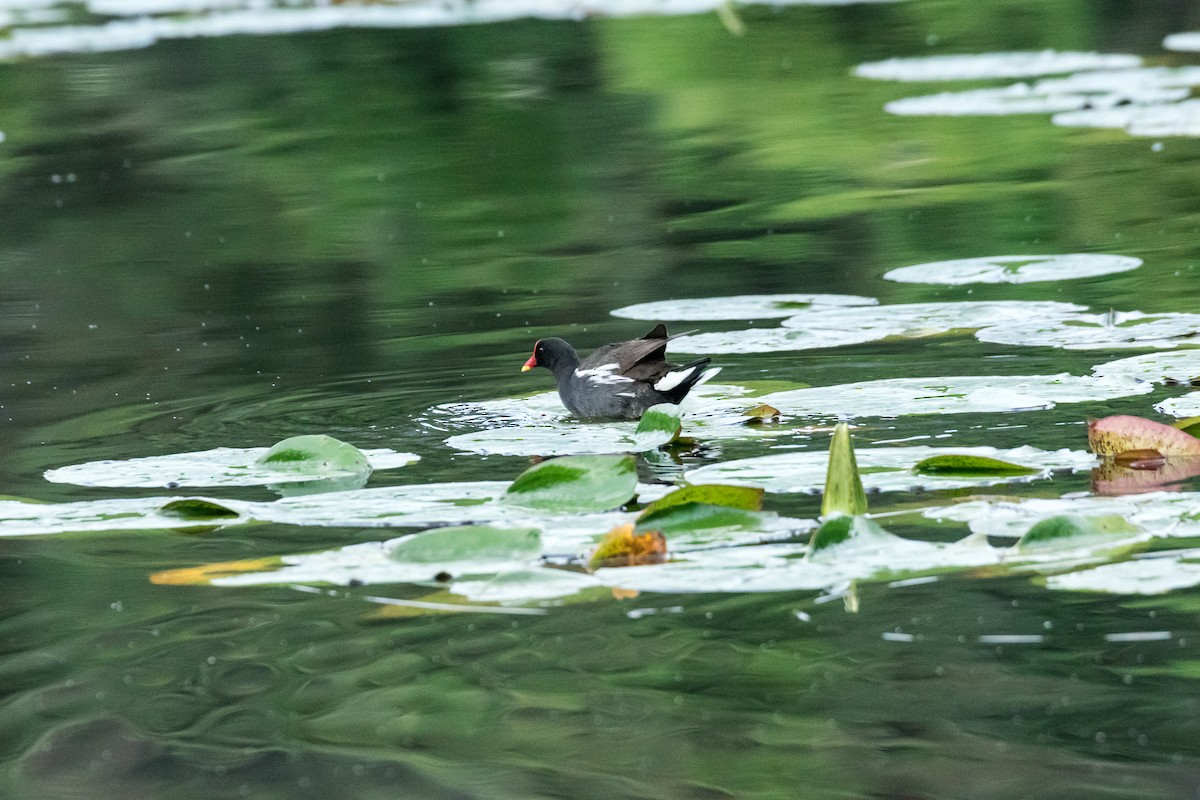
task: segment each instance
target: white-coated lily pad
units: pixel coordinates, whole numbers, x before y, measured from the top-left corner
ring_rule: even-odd
[[[572,418],[562,405],[557,393],[552,391],[528,397],[446,404],[431,409],[430,424],[442,429],[475,429],[448,437],[444,442],[453,449],[490,455],[550,456],[634,452],[645,450],[648,439],[637,434],[638,422],[580,422]],[[755,404],[748,389],[734,385],[706,384],[694,389],[681,404],[684,435],[709,439],[769,437],[787,431],[775,425],[748,425],[743,412]]]
[[[806,307],[839,307],[873,305],[877,303],[876,299],[864,296],[820,294],[776,294],[772,295],[749,295],[656,301],[628,306],[614,310],[611,314],[618,317],[647,320],[687,321],[748,320],[779,318],[789,316]]]
[[[873,326],[860,322],[859,326],[805,330],[782,328],[755,328],[724,332],[712,332],[683,336],[672,343],[676,352],[696,354],[719,353],[730,354],[793,351],[820,349],[865,343],[896,334],[893,328],[884,324]]]
[[[1154,408],[1162,413],[1182,419],[1196,416],[1200,416],[1200,390],[1178,397],[1165,400],[1155,405]]]
[[[968,258],[920,264],[891,270],[884,275],[885,279],[899,282],[956,285],[979,283],[1008,283],[1013,284],[1086,278],[1132,270],[1143,264],[1142,260],[1134,257],[1103,254],[1068,254],[1064,255],[1001,256]]]
[[[1117,516],[1157,537],[1200,536],[1200,492],[1155,492],[1142,494],[1107,497],[1090,495],[1081,497],[1012,499],[1008,498],[974,500],[950,506],[925,510],[924,515],[934,519],[967,523],[974,532],[996,537],[1019,538],[1039,520],[1062,515],[1075,515],[1088,517]]]
[[[1028,77],[1091,70],[1114,70],[1141,66],[1141,58],[1135,55],[1045,50],[1041,51],[946,55],[906,58],[896,58],[862,64],[855,68],[854,74],[860,77],[883,80],[921,82]]]
[[[895,337],[919,337],[943,334],[955,330],[972,330],[1024,319],[1032,314],[1047,320],[1069,319],[1086,310],[1084,306],[1053,301],[973,301],[900,304],[851,308],[814,307],[789,316],[779,328],[757,328],[683,336],[674,342],[675,350],[686,353],[752,353],[818,349],[855,344]]]
[[[1103,113],[1128,107],[1157,107],[1183,100],[1189,96],[1189,89],[1148,87],[1123,90],[1114,89],[1105,93],[1067,93],[1043,90],[1042,84],[1031,86],[1022,83],[1005,87],[948,92],[900,99],[885,104],[885,111],[900,116],[1002,116],[1026,114],[1050,114],[1065,115],[1090,112]]]
[[[870,329],[881,335],[916,337],[935,335],[955,330],[974,330],[1026,320],[1032,316],[1042,320],[1055,321],[1073,319],[1086,308],[1079,305],[1054,301],[959,301],[884,305],[869,309],[861,309],[859,313],[812,310],[793,315],[781,323],[783,327],[801,330],[824,331],[837,327]]]
[[[867,416],[892,417],[926,414],[974,413],[1039,410],[1052,408],[1059,403],[1087,402],[1142,394],[1152,391],[1152,384],[1125,378],[1081,377],[1064,373],[1055,375],[1013,376],[970,376],[887,379],[788,391],[765,395],[760,400],[793,415],[862,417]]]
[[[141,488],[239,486],[271,485],[350,476],[356,473],[338,470],[326,471],[316,474],[300,470],[290,471],[255,463],[270,451],[267,447],[251,448],[217,448],[212,450],[120,460],[102,460],[48,470],[43,475],[48,481],[86,486]],[[419,460],[419,456],[385,449],[363,450],[372,470],[395,469]]]
[[[1084,451],[1061,450],[1050,452],[1028,446],[1005,450],[988,447],[946,447],[913,446],[903,447],[856,448],[855,455],[864,488],[870,491],[910,491],[948,489],[1028,481],[1048,478],[1054,471],[1090,469],[1097,462],[1093,455]],[[774,493],[818,493],[824,485],[829,454],[823,450],[790,452],[711,464],[685,473],[686,481],[696,484],[721,483],[757,486]],[[1033,468],[1032,474],[920,474],[912,468],[922,460],[949,454],[958,454],[990,458]]]
[[[1052,117],[1053,124],[1065,127],[1121,128],[1131,135],[1143,137],[1157,137],[1178,136],[1191,137],[1200,136],[1200,101],[1166,102],[1172,98],[1165,98],[1157,102],[1106,108],[1096,107],[1058,113]]]
[[[1099,592],[1130,595],[1155,595],[1200,585],[1200,551],[1191,550],[1172,553],[1156,553],[1149,557],[1103,565],[1089,569],[1049,576],[1045,584],[1051,589]]]
[[[1123,348],[1168,349],[1189,345],[1200,346],[1200,314],[1183,313],[1146,314],[1139,312],[1112,312],[1105,314],[1082,314],[1067,320],[1047,320],[1036,315],[978,330],[975,336],[982,341],[1002,344],[1057,347],[1065,349],[1112,349]]]
[[[1092,370],[1095,375],[1127,377],[1156,383],[1187,384],[1200,380],[1200,349],[1189,348],[1167,352],[1155,352],[1111,361],[1094,366]]]
[[[1183,32],[1168,35],[1164,38],[1163,45],[1165,49],[1182,52],[1200,52],[1200,32]]]
[[[1080,94],[1045,94],[1037,92],[1025,84],[1017,84],[1009,87],[966,90],[903,98],[886,103],[884,107],[887,112],[899,116],[1001,116],[1027,114],[1050,114],[1073,111],[1087,107],[1091,101],[1088,96]],[[1116,105],[1114,101],[1107,106]]]
[[[194,528],[203,523],[192,517],[163,511],[163,506],[173,502],[181,502],[183,498],[144,498],[112,499],[46,504],[8,500],[0,501],[0,537],[73,533]],[[250,517],[231,508],[226,516],[208,521],[214,525],[247,523]]]

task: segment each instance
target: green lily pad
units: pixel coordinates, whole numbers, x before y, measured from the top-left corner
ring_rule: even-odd
[[[198,521],[209,521],[235,519],[241,516],[238,511],[229,508],[216,502],[199,498],[187,498],[179,500],[170,501],[159,508],[160,514],[185,520]]]
[[[1073,514],[1063,514],[1037,521],[1014,546],[1018,552],[1029,554],[1039,554],[1067,549],[1073,550],[1083,548],[1094,550],[1099,546],[1113,545],[1121,541],[1128,542],[1135,538],[1142,538],[1143,530],[1117,515],[1085,516]]]
[[[639,452],[658,448],[677,439],[682,430],[680,409],[678,405],[664,403],[653,406],[644,412],[632,437],[633,447]]]
[[[920,474],[976,476],[983,475],[1029,475],[1041,472],[1039,468],[1013,463],[990,457],[960,453],[946,453],[923,459],[914,465],[913,470]]]
[[[672,506],[688,503],[698,503],[754,511],[762,510],[764,489],[757,487],[711,484],[688,486],[677,489],[648,505],[642,510],[642,517],[668,508]]]
[[[565,512],[587,512],[604,511],[618,507],[632,498],[637,485],[636,462],[632,456],[594,456],[566,456],[544,461],[528,469],[509,486],[502,499],[509,504],[527,508]]]
[[[697,502],[684,502],[645,512],[636,519],[636,531],[658,530],[669,537],[677,533],[729,528],[755,529],[762,528],[764,512],[755,511]]]
[[[325,434],[296,436],[280,441],[256,460],[255,465],[291,473],[296,472],[311,476],[338,473],[358,474],[371,471],[370,462],[359,449]]]
[[[500,528],[482,525],[441,528],[397,540],[388,555],[393,561],[417,564],[446,564],[457,563],[530,561],[538,559],[541,553],[541,534],[537,528]]]
[[[827,520],[811,535],[807,557],[808,561],[826,561],[839,558],[851,558],[849,551],[852,545],[856,550],[865,547],[881,549],[900,543],[934,546],[927,543],[904,540],[888,532],[877,523],[863,516],[844,514]]]

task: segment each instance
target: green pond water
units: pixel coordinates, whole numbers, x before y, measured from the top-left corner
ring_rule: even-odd
[[[1145,313],[1200,311],[1200,141],[1051,125],[1048,116],[900,117],[883,111],[890,100],[987,84],[907,84],[854,77],[857,64],[900,56],[1052,49],[1138,54],[1152,65],[1185,66],[1200,57],[1162,50],[1163,36],[1200,26],[1200,16],[1176,4],[1036,2],[920,3],[738,10],[745,32],[735,37],[715,14],[176,40],[137,50],[0,63],[0,493],[45,502],[167,495],[167,490],[85,488],[43,480],[43,470],[88,461],[271,444],[291,435],[323,432],[361,447],[416,452],[421,462],[372,475],[369,486],[515,478],[530,458],[459,451],[444,444],[453,427],[431,407],[551,389],[548,372],[518,372],[538,336],[560,335],[584,348],[641,335],[654,323],[609,315],[624,305],[676,298],[803,292],[866,295],[885,304],[969,300],[1056,301]],[[385,540],[402,530],[260,524],[200,532],[140,531],[0,537],[0,797],[7,798],[843,798],[1196,798],[1200,792],[1200,593],[1193,588],[1146,596],[1050,590],[1034,576],[961,569],[927,581],[861,581],[848,599],[826,591],[587,594],[535,616],[382,612],[362,594],[419,599],[433,590],[403,583],[317,594],[286,587],[155,586],[154,572]],[[1074,350],[994,344],[956,333],[790,352],[711,354],[724,382],[778,381],[820,386],[905,376],[1088,374],[1094,365],[1147,350]],[[1152,404],[1185,390],[1158,386],[1150,393],[1039,411],[863,418],[855,441],[1086,449],[1084,420],[1120,412],[1160,418]],[[975,256],[1091,252],[1135,256],[1146,263],[1132,271],[1077,280],[1009,285],[944,286],[887,282],[883,273],[907,265]],[[682,456],[686,468],[828,443],[793,417],[781,438],[713,440]],[[1049,496],[1089,490],[1084,472],[981,493]],[[872,494],[873,511],[940,503],[972,490]],[[767,508],[805,519],[819,514],[819,496],[768,495]],[[892,532],[943,542],[966,531],[909,519]],[[195,493],[264,502],[277,495],[253,486]],[[748,322],[673,322],[672,330],[733,331]]]

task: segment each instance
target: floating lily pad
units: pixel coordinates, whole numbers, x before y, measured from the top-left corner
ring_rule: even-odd
[[[1090,469],[1097,461],[1090,453],[1068,450],[1046,451],[1027,446],[1008,450],[984,447],[943,448],[922,446],[855,449],[855,458],[864,488],[871,491],[912,491],[983,486],[1048,478],[1055,471],[1077,471]],[[825,479],[828,454],[822,451],[794,451],[780,454],[728,461],[701,467],[686,473],[686,479],[695,485],[713,482],[760,486],[773,493],[815,493],[821,491]],[[1025,474],[991,473],[970,475],[956,474],[919,474],[913,467],[921,461],[947,455],[991,458],[1032,468],[1033,472]]]
[[[653,440],[663,445],[666,425],[658,432],[637,434],[638,423],[621,421],[598,423],[577,421],[569,416],[554,391],[528,397],[442,405],[432,409],[429,423],[441,429],[475,428],[446,438],[446,444],[454,449],[485,454],[536,456],[599,454],[644,451]],[[751,390],[738,386],[705,384],[693,390],[680,406],[681,420],[687,434],[705,439],[742,438],[778,435],[784,431],[773,426],[747,427],[742,412],[754,403],[748,399]]]
[[[1092,552],[1099,548],[1111,548],[1146,540],[1148,536],[1139,528],[1117,515],[1087,516],[1064,514],[1038,520],[1018,541],[1014,547],[1020,552],[1034,554],[1060,553],[1066,550],[1085,549]]]
[[[632,448],[639,452],[655,449],[677,439],[682,429],[680,408],[676,405],[665,403],[648,408],[639,420],[632,438]]]
[[[544,461],[526,470],[509,486],[501,499],[508,504],[524,508],[562,512],[599,512],[613,509],[629,501],[634,494],[637,484],[636,460],[631,456],[593,455],[589,456],[565,456]]]
[[[921,460],[912,467],[914,471],[921,474],[973,476],[1017,476],[1038,473],[1039,469],[1002,460],[993,457],[960,453],[946,453]]]
[[[820,294],[776,294],[772,295],[747,295],[658,301],[628,306],[614,310],[611,314],[618,317],[656,321],[756,320],[790,316],[800,309],[810,307],[837,307],[875,305],[876,299],[864,296]]]
[[[1081,94],[1046,94],[1038,92],[1023,83],[1012,86],[947,92],[903,98],[886,103],[884,107],[887,112],[899,116],[1003,116],[1027,114],[1051,114],[1075,111],[1087,107],[1090,103],[1089,97]],[[1116,106],[1114,100],[1109,106]]]
[[[514,561],[536,561],[541,555],[540,531],[535,528],[500,528],[484,525],[441,528],[397,540],[388,555],[394,561],[405,563],[446,565],[453,563],[480,565],[505,564]]]
[[[1200,32],[1184,32],[1167,35],[1164,39],[1163,47],[1168,50],[1184,52],[1200,52]]]
[[[121,460],[103,460],[48,470],[43,475],[50,482],[103,487],[154,488],[173,487],[248,486],[310,481],[318,477],[327,478],[360,474],[358,469],[342,469],[339,465],[320,469],[313,465],[303,466],[303,462],[290,462],[296,469],[281,469],[279,464],[259,464],[259,460],[270,452],[269,447],[253,448],[217,448],[212,450]],[[382,449],[355,451],[365,457],[371,470],[394,469],[419,460],[415,454]]]
[[[325,584],[431,582],[440,574],[456,577],[527,569],[540,563],[541,552],[537,529],[501,529],[482,526],[437,529],[386,541],[357,544],[326,552],[281,557],[276,568],[265,571],[229,575],[211,580],[212,585],[233,586],[291,583]]]
[[[1186,384],[1200,381],[1200,349],[1189,348],[1168,352],[1155,352],[1116,360],[1097,365],[1092,368],[1093,373],[1099,376],[1116,376],[1133,378],[1158,383]]]
[[[923,514],[934,519],[967,523],[974,532],[989,536],[1019,538],[1041,519],[1063,515],[1094,517],[1117,516],[1157,537],[1200,537],[1200,492],[1161,492],[1109,497],[1093,495],[1067,498],[979,499],[944,507],[927,509]]]
[[[198,522],[237,523],[249,521],[249,516],[237,509],[232,509],[224,502],[179,498],[152,498],[141,498],[96,500],[67,503],[33,503],[10,500],[0,501],[0,537],[88,532],[179,529],[195,527]]]
[[[781,328],[753,328],[735,331],[705,333],[680,337],[673,345],[677,351],[687,353],[747,353],[818,349],[848,345],[894,337],[920,337],[941,334],[954,330],[971,330],[1028,318],[1031,314],[1047,320],[1070,319],[1085,310],[1084,306],[1052,301],[982,301],[969,302],[919,303],[833,309],[815,306],[792,315],[783,321]]]
[[[800,330],[785,328],[753,328],[737,331],[704,333],[683,336],[672,343],[676,352],[697,354],[706,353],[740,354],[821,349],[865,343],[897,334],[892,328],[884,325],[871,326],[862,325],[810,330]]]
[[[962,301],[884,305],[869,309],[859,309],[833,313],[826,310],[814,310],[790,316],[781,323],[784,328],[822,330],[839,325],[846,328],[861,326],[866,329],[875,328],[890,331],[884,335],[917,337],[937,334],[955,330],[972,330],[1024,320],[1032,316],[1044,320],[1063,320],[1075,318],[1085,307],[1073,304],[1052,301]]]
[[[1192,392],[1185,395],[1163,401],[1153,407],[1162,413],[1181,418],[1200,416],[1200,392]]]
[[[861,64],[855,68],[854,74],[860,77],[883,80],[921,82],[1027,77],[1092,70],[1111,70],[1141,66],[1141,58],[1135,55],[1045,50],[1039,51],[946,55],[906,58],[895,58]]]
[[[1099,592],[1128,595],[1156,595],[1200,585],[1200,551],[1191,550],[1168,555],[1157,554],[1153,557],[1107,564],[1092,568],[1048,577],[1046,583],[1050,589]]]
[[[1048,91],[1039,85],[1020,84],[999,88],[977,89],[898,99],[885,104],[885,111],[900,116],[1004,116],[1028,114],[1054,114],[1053,119],[1066,119],[1072,115],[1121,113],[1127,108],[1159,108],[1186,99],[1190,93],[1187,88],[1158,88],[1116,89],[1095,93]]]
[[[971,376],[888,379],[789,391],[765,395],[760,399],[793,415],[862,417],[867,416],[894,417],[907,415],[1023,411],[1053,408],[1056,404],[1093,401],[1144,394],[1154,389],[1150,384],[1130,379],[1118,378],[1079,377],[1063,373],[1056,375],[1028,376]]]
[[[1010,345],[1059,347],[1065,349],[1116,349],[1120,348],[1169,349],[1187,345],[1200,346],[1200,314],[1184,313],[1145,314],[1140,312],[1114,312],[1106,314],[1082,314],[1067,320],[1047,320],[1034,315],[977,331],[975,335],[981,341]]]
[[[1158,102],[1111,108],[1091,108],[1055,114],[1052,118],[1053,124],[1065,127],[1121,128],[1131,135],[1143,137],[1156,137],[1179,136],[1191,137],[1200,136],[1200,101],[1167,102],[1171,98],[1164,98]]]
[[[979,283],[1008,283],[1013,284],[1086,278],[1132,270],[1142,265],[1142,259],[1125,256],[1101,254],[1069,254],[1065,255],[1003,256],[968,258],[920,264],[892,270],[883,275],[885,279],[899,282],[956,285]]]
[[[710,484],[708,485],[688,486],[677,489],[648,505],[643,510],[641,516],[652,514],[673,506],[688,503],[701,503],[753,511],[762,510],[764,490],[756,487]]]

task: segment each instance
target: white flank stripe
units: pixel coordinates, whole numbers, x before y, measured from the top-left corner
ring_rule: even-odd
[[[609,363],[590,369],[575,369],[574,374],[580,378],[586,378],[589,382],[600,385],[610,385],[633,382],[633,379],[619,374],[613,374],[620,368],[618,363]]]

